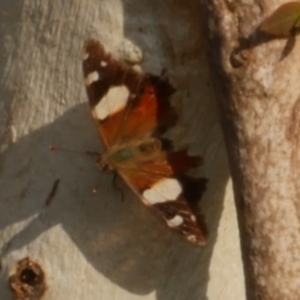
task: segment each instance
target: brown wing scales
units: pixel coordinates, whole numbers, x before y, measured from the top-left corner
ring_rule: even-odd
[[[107,148],[108,147],[117,144],[123,144],[140,139],[155,132],[162,132],[170,126],[175,124],[177,117],[174,109],[170,106],[169,99],[174,90],[169,83],[160,79],[159,77],[138,72],[132,68],[112,58],[110,54],[107,54],[100,43],[96,41],[87,41],[84,47],[84,52],[87,57],[83,62],[83,70],[85,78],[94,72],[97,72],[99,79],[95,81],[87,87],[87,92],[89,97],[89,101],[92,111],[108,92],[111,87],[116,86],[126,86],[130,93],[126,107],[122,110],[110,115],[103,120],[99,120],[94,114],[94,117],[98,123],[101,136]],[[101,62],[105,62],[105,67],[101,66]]]
[[[107,155],[112,161],[117,172],[146,205],[153,207],[160,216],[164,219],[168,226],[178,232],[193,244],[201,245],[205,244],[205,231],[196,215],[196,211],[192,200],[199,200],[206,187],[206,179],[200,178],[191,178],[183,174],[200,162],[200,157],[189,157],[186,151],[173,152],[165,148],[161,134],[168,128],[176,123],[177,116],[170,104],[169,99],[174,91],[173,87],[166,81],[156,76],[139,72],[115,59],[107,53],[99,42],[92,40],[85,42],[83,53],[83,69],[86,87],[92,114],[96,122],[103,142],[108,151]]]
[[[147,206],[152,206],[159,215],[164,219],[168,226],[182,235],[193,244],[204,245],[206,240],[206,231],[203,220],[198,217],[196,206],[196,202],[200,199],[206,188],[207,179],[201,178],[192,178],[186,175],[182,175],[182,171],[187,170],[196,165],[199,161],[199,157],[191,157],[187,155],[186,151],[167,153],[161,151],[155,159],[137,164],[135,167],[127,168],[119,168],[118,171],[123,179]],[[163,193],[163,202],[154,203],[145,199],[145,191],[150,190],[159,182],[163,182],[166,178],[177,181],[181,187],[181,192],[179,192],[175,199],[168,199],[168,196]],[[179,165],[174,164],[175,158],[181,160]]]

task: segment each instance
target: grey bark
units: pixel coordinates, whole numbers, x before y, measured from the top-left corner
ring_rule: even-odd
[[[0,1],[0,106],[1,145],[0,168],[0,250],[2,266],[0,273],[0,299],[13,299],[8,283],[8,278],[17,262],[27,256],[40,264],[45,272],[48,288],[44,299],[131,299],[145,299],[240,300],[244,299],[244,289],[236,221],[223,138],[215,105],[201,30],[200,7],[198,0],[179,1],[117,0],[48,0],[7,1]],[[101,151],[100,140],[88,109],[81,67],[81,49],[84,41],[90,38],[98,39],[115,55],[122,54],[124,47],[131,60],[138,59],[137,47],[143,55],[142,68],[157,75],[166,67],[171,82],[177,90],[173,100],[182,122],[173,133],[177,137],[176,144],[188,145],[190,154],[201,154],[205,164],[194,173],[209,178],[208,190],[200,205],[209,229],[208,245],[204,248],[196,248],[184,241],[156,219],[122,183],[118,182],[125,194],[125,201],[121,201],[120,192],[113,187],[111,176],[99,172],[91,158],[63,153],[50,153],[47,148],[50,143],[71,149]],[[44,206],[54,182],[59,178],[60,184],[50,205]],[[92,190],[96,184],[99,193],[93,195]]]
[[[216,97],[219,104],[234,185],[235,197],[239,223],[246,282],[247,299],[280,300],[293,300],[300,299],[299,281],[300,277],[300,266],[299,253],[300,249],[299,220],[300,213],[299,190],[299,117],[299,77],[300,73],[299,62],[299,39],[289,53],[285,53],[287,40],[267,39],[257,32],[257,28],[262,21],[278,7],[287,1],[271,0],[237,1],[233,2],[216,0],[209,2],[203,1],[205,20],[209,42],[208,50],[212,66]]]

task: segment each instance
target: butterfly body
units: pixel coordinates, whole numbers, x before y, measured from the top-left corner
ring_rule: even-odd
[[[161,148],[159,140],[149,138],[139,143],[131,144],[125,146],[119,149],[113,149],[109,151],[109,156],[113,163],[114,164],[122,168],[122,164],[133,164],[131,163],[137,164],[142,161],[148,160],[152,158],[155,159],[155,156],[160,152]]]
[[[161,144],[159,140],[151,138],[149,138],[144,141],[137,143],[117,147],[113,147],[106,152],[105,154],[101,154],[97,160],[97,164],[101,170],[108,171],[116,171],[123,168],[134,168],[138,167],[139,163],[155,158],[159,153],[161,149]]]
[[[177,114],[168,101],[174,91],[173,87],[166,81],[157,76],[139,72],[117,60],[107,53],[99,42],[91,40],[85,43],[83,54],[83,73],[92,115],[95,121],[106,151],[97,161],[98,166],[105,171],[116,171],[120,176],[145,205],[153,208],[169,227],[177,231],[189,241],[202,246],[205,242],[205,233],[192,207],[192,202],[200,198],[205,189],[207,179],[201,178],[192,178],[184,174],[189,169],[198,165],[200,161],[199,157],[188,155],[186,150],[173,151],[171,145],[162,135],[169,127],[175,125],[177,121]]]

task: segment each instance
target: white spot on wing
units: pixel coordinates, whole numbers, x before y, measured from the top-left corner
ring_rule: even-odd
[[[193,222],[197,221],[196,220],[196,217],[194,215],[190,215],[192,216],[190,217]]]
[[[16,126],[12,126],[10,127],[11,133],[11,138],[13,143],[15,143],[17,140],[17,131],[15,127]]]
[[[147,202],[151,205],[158,203],[164,203],[162,202],[172,201],[176,200],[181,193],[182,191],[181,185],[179,184],[178,180],[170,178],[164,178],[155,184],[149,189],[148,189],[143,192],[143,196],[146,202]]]
[[[128,88],[124,85],[120,86],[118,86],[110,88],[107,93],[99,102],[94,108],[94,112],[96,116],[98,119],[103,120],[108,116],[111,114],[115,113],[125,107],[128,100],[129,92]]]
[[[82,55],[82,60],[84,60],[88,59],[89,55],[89,53],[84,51]]]
[[[186,237],[188,238],[187,239],[191,242],[197,242],[197,239],[195,235],[190,235]]]
[[[101,67],[106,67],[107,66],[107,62],[105,61],[101,61],[100,63]]]
[[[85,85],[88,86],[92,84],[93,82],[98,81],[100,77],[99,76],[98,72],[96,71],[92,72],[85,78]]]
[[[142,69],[140,65],[133,65],[132,68],[133,70],[139,73],[142,73]]]
[[[171,219],[167,220],[168,225],[171,227],[175,227],[180,226],[183,222],[184,221],[182,217],[180,215],[176,215]]]

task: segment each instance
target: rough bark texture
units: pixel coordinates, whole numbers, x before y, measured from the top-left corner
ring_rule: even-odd
[[[0,299],[14,299],[7,284],[9,276],[17,262],[26,257],[38,262],[45,272],[48,288],[44,299],[79,299],[124,300],[129,299],[194,300],[245,299],[237,226],[225,149],[212,89],[201,31],[200,5],[198,0],[153,0],[100,0],[32,0],[0,1],[0,106],[1,146],[0,169],[0,243],[2,267],[0,273]],[[125,186],[118,182],[126,194],[123,203],[119,192],[112,184],[112,177],[100,172],[89,157],[47,151],[49,143],[72,149],[101,151],[100,140],[88,109],[81,67],[81,49],[84,41],[90,38],[99,39],[113,54],[128,54],[131,60],[138,59],[138,47],[143,55],[142,68],[159,75],[164,67],[177,91],[172,101],[180,115],[181,123],[174,133],[180,145],[189,145],[190,153],[204,155],[204,165],[194,172],[209,179],[208,191],[200,205],[209,229],[208,245],[203,248],[194,247],[169,230],[153,216]],[[44,206],[53,185],[59,177],[60,184],[50,205]],[[91,191],[96,184],[99,192],[95,195]],[[185,124],[186,130],[179,130]]]
[[[213,67],[216,96],[220,106],[234,184],[235,196],[241,235],[248,299],[279,300],[300,300],[300,264],[299,255],[300,247],[299,224],[300,209],[299,194],[299,120],[299,107],[300,47],[298,37],[294,47],[287,52],[287,40],[266,39],[256,30],[261,21],[286,1],[273,0],[259,1],[216,1],[203,1],[209,37],[209,53]]]

